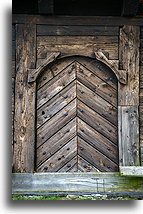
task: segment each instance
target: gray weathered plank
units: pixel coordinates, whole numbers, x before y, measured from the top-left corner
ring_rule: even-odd
[[[73,64],[69,66],[56,76],[50,81],[37,91],[37,108],[38,108],[44,104],[50,99],[58,93],[74,80],[76,77],[75,69],[73,68],[74,64]]]
[[[76,81],[74,81],[66,87],[52,99],[50,100],[46,103],[40,108],[37,111],[37,127],[41,126],[44,123],[50,119],[54,115],[63,108],[76,97]]]
[[[121,176],[130,176],[139,177],[143,177],[143,166],[121,166],[120,168],[120,172]]]
[[[99,78],[93,73],[89,70],[81,65],[82,64],[77,63],[77,79],[89,88],[98,95],[100,96],[115,107],[117,107],[117,91],[109,85],[107,84],[109,83],[105,82]]]
[[[71,120],[76,116],[76,99],[75,99],[64,108],[54,116],[47,122],[40,127],[38,128],[37,133],[37,141],[39,145],[39,142],[44,142],[63,127]]]
[[[39,193],[50,192],[68,192],[74,192],[79,193],[83,192],[102,193],[121,193],[130,192],[135,193],[139,192],[142,193],[142,191],[143,179],[141,178],[126,177],[122,177],[117,173],[94,173],[96,172],[81,173],[77,172],[79,173],[51,173],[19,174],[13,174],[12,177],[12,193],[24,193],[28,192],[30,193],[35,192]]]
[[[81,102],[82,101],[77,100],[77,116],[93,128],[104,136],[110,140],[114,143],[117,144],[117,130],[116,126],[115,126],[111,123],[98,114],[94,111]]]
[[[118,126],[119,133],[118,131],[119,145],[119,162],[120,166],[137,166],[140,164],[139,161],[139,123],[138,106],[119,106],[118,109]]]
[[[97,95],[98,94],[92,91],[88,88],[78,81],[77,82],[77,98],[79,99],[99,114],[108,120],[112,123],[117,126],[117,108],[116,108],[107,102],[101,97]]]
[[[112,172],[113,170],[114,172],[118,171],[118,166],[108,158],[101,153],[89,144],[79,137],[78,138],[78,154],[86,160],[87,160],[96,168],[100,171],[108,172],[108,171]]]
[[[72,159],[77,155],[77,137],[75,137],[59,150],[54,154],[40,166],[37,168],[37,172],[53,172],[53,171],[55,172],[59,170],[61,168]]]
[[[53,136],[42,144],[41,141],[38,141],[37,143],[37,147],[38,147],[36,151],[36,164],[37,166],[44,162],[47,159],[56,152],[74,137],[76,136],[76,118],[75,118],[61,129]]]

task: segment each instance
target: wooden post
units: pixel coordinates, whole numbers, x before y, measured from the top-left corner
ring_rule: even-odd
[[[124,85],[119,82],[118,89],[118,103],[119,109],[118,117],[119,125],[118,123],[119,146],[119,158],[120,166],[139,166],[139,119],[138,115],[139,107],[139,27],[135,26],[123,26],[120,31],[119,55],[120,65],[120,69],[126,69],[128,77],[127,83],[128,84]]]
[[[14,143],[15,141],[14,148],[14,172],[33,172],[34,168],[34,153],[35,131],[35,89],[36,83],[28,84],[28,69],[35,69],[36,59],[36,25],[28,24],[27,25],[23,24],[17,24],[16,29],[16,72],[15,95],[15,106],[14,129]]]

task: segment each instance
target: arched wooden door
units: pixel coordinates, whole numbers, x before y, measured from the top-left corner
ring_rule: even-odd
[[[37,86],[37,128],[36,159],[36,168],[37,172],[82,172],[99,171],[103,172],[112,171],[118,171],[118,156],[117,133],[117,81],[112,71],[104,64],[94,59],[83,57],[70,57],[59,60],[44,71],[38,79]]]

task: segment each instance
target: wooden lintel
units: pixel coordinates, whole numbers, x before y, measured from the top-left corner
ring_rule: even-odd
[[[55,61],[60,54],[60,52],[54,52],[49,55],[48,56],[46,60],[36,69],[29,69],[28,77],[28,81],[29,83],[32,82],[36,81],[37,78],[46,66],[47,66],[51,63]]]
[[[120,175],[123,176],[130,176],[139,177],[143,177],[143,166],[123,166],[125,167],[121,166],[120,169]]]
[[[102,53],[104,52],[99,51],[97,52],[95,52],[96,59],[102,62],[107,65],[107,66],[111,68],[112,72],[113,71],[117,78],[120,83],[125,84],[127,83],[127,74],[126,70],[119,70],[119,60],[110,60]]]

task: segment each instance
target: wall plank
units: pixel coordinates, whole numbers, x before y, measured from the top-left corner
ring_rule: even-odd
[[[34,168],[34,149],[35,133],[34,135],[35,129],[35,123],[34,125],[35,119],[34,115],[35,113],[35,97],[33,96],[35,92],[35,83],[29,84],[27,80],[28,76],[28,68],[35,68],[36,44],[36,25],[30,25],[18,24],[16,27],[16,51],[17,49],[16,58],[16,71],[17,71],[16,75],[15,94],[15,106],[14,129],[15,130],[14,137],[15,142],[14,147],[14,172],[33,172]]]
[[[118,109],[118,126],[119,134],[118,132],[119,138],[119,158],[120,166],[138,166],[139,164],[139,124],[138,106],[119,106]]]
[[[128,74],[128,84],[125,85],[119,84],[118,89],[119,90],[118,105],[122,106],[127,105],[139,105],[139,43],[140,45],[139,39],[140,31],[139,27],[135,26],[123,26],[120,31],[119,51],[120,69],[126,70]]]

